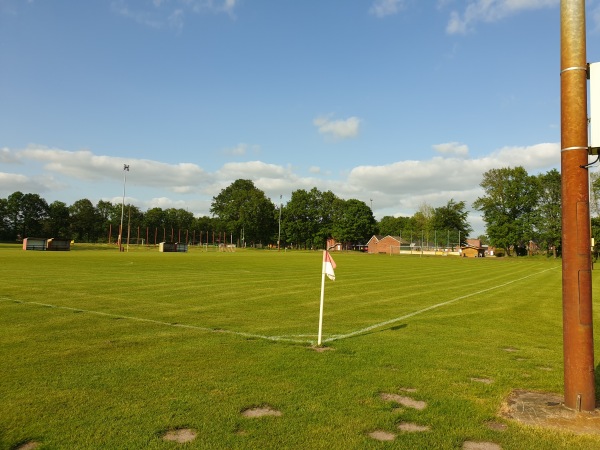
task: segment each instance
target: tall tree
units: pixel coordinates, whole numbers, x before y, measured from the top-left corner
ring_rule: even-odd
[[[303,189],[296,190],[292,193],[290,201],[286,204],[282,212],[282,229],[288,243],[297,247],[303,246],[311,248],[312,244],[312,240],[318,227],[319,217],[315,194],[316,188],[309,192]]]
[[[386,236],[400,236],[404,237],[407,236],[407,231],[409,232],[413,229],[413,224],[410,218],[401,216],[397,217],[389,216],[385,216],[377,223],[378,229],[378,234]],[[406,237],[407,241],[410,238]]]
[[[545,249],[551,249],[555,258],[557,255],[557,248],[560,246],[562,234],[561,219],[561,175],[555,168],[545,174],[541,174],[537,177],[539,184],[540,193],[537,204],[534,222],[537,233],[539,237],[540,243]]]
[[[45,223],[44,232],[47,236],[54,237],[59,237],[66,238],[70,237],[70,228],[69,230],[70,222],[69,209],[65,203],[60,201],[54,201],[49,205],[48,212],[48,218]]]
[[[8,212],[8,200],[4,198],[0,198],[0,240],[9,240],[10,232]]]
[[[44,222],[48,216],[48,206],[46,201],[37,194],[24,194],[20,191],[16,191],[8,197],[4,205],[4,226],[7,240],[19,240],[27,237],[40,236],[43,231]]]
[[[539,185],[534,177],[529,175],[523,167],[519,166],[514,168],[492,169],[484,173],[482,181],[480,185],[484,190],[485,195],[476,199],[472,206],[477,210],[482,211],[488,237],[493,245],[504,248],[509,257],[513,248],[517,251],[519,247],[523,247],[531,238],[533,234],[534,212],[537,204],[538,190]]]
[[[80,199],[75,202],[69,207],[72,236],[74,238],[86,242],[97,242],[101,226],[101,221],[95,207],[89,199]]]
[[[251,180],[238,179],[213,198],[210,211],[221,221],[228,233],[237,241],[243,234],[245,242],[268,243],[276,228],[276,223],[274,217],[275,206],[265,195],[263,191],[257,188]]]
[[[336,202],[336,216],[334,219],[332,229],[332,236],[344,244],[365,244],[374,232],[376,224],[371,208],[367,204],[362,201],[354,199],[344,200],[338,199]]]
[[[453,243],[458,243],[468,236],[473,230],[468,221],[467,222],[468,212],[466,209],[466,205],[464,201],[456,202],[452,199],[444,206],[435,208],[432,220],[432,228],[439,233],[438,238],[443,243],[451,236]]]
[[[335,218],[340,216],[340,209],[342,205],[339,198],[330,191],[321,192],[315,186],[309,191],[301,189],[293,192],[290,200],[283,210],[282,227],[287,241],[297,247],[314,248],[325,248],[327,239],[333,235]]]
[[[420,239],[424,242],[429,243],[430,239],[434,236],[432,235],[433,227],[433,221],[434,211],[433,207],[425,202],[424,202],[419,205],[417,212],[412,216],[412,220],[415,226],[415,239]]]

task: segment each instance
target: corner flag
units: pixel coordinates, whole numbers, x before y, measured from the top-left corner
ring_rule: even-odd
[[[325,275],[334,281],[335,277],[334,269],[336,268],[336,264],[331,256],[328,251],[324,250],[323,253],[322,274],[321,289],[320,307],[319,322],[318,336],[317,345],[321,347],[322,339],[322,329],[323,315],[324,297]]]
[[[327,275],[330,280],[335,281],[335,276],[334,269],[336,268],[336,264],[331,256],[328,251],[324,251],[323,258],[323,273]]]

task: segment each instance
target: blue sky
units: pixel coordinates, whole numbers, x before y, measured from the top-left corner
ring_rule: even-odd
[[[424,202],[434,207],[445,205],[451,198],[469,205],[482,193],[479,186],[483,172],[493,168],[522,165],[532,174],[560,166],[560,72],[559,0],[112,0],[85,2],[70,0],[0,0],[0,198],[19,190],[70,204],[79,199],[121,201],[123,190],[123,164],[129,164],[126,199],[144,210],[155,206],[185,208],[197,215],[208,215],[212,198],[237,178],[249,178],[277,203],[281,194],[285,203],[296,189],[331,190],[342,198],[356,198],[371,204],[378,220],[385,215],[412,215]],[[600,0],[587,1],[588,62],[600,62]],[[474,211],[470,218],[476,234],[484,231],[480,216]]]

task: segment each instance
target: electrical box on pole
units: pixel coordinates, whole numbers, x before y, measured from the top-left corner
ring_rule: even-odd
[[[599,153],[600,147],[600,62],[589,64],[589,92],[590,102],[589,106],[590,114],[590,153],[596,155]]]

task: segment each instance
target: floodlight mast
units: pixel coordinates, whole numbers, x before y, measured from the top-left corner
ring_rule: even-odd
[[[277,247],[278,245],[278,251],[280,251],[280,247],[281,231],[281,222],[282,204],[282,195],[280,195],[279,215],[279,219],[278,236]]]
[[[124,205],[126,186],[126,177],[127,173],[129,170],[129,165],[124,164],[123,168],[124,174],[123,192],[122,203],[121,221],[120,225],[119,236],[119,251],[122,252],[123,250],[122,242],[123,226],[124,209]]]
[[[561,36],[561,150],[562,192],[562,281],[564,376],[564,405],[578,411],[593,411],[595,407],[595,395],[591,273],[589,188],[587,166],[588,160],[587,81],[585,0],[561,0],[560,8]]]

